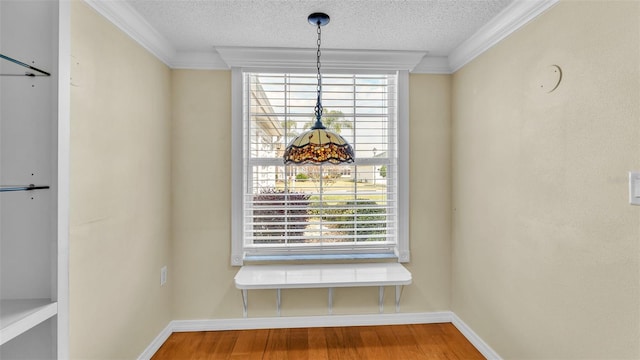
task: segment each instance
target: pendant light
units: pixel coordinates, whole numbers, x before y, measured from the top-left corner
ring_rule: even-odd
[[[284,154],[284,164],[321,164],[325,163],[336,164],[350,163],[354,162],[354,154],[353,149],[343,137],[338,134],[326,129],[321,120],[323,111],[321,99],[322,91],[322,79],[320,69],[320,63],[321,27],[329,23],[330,19],[328,15],[323,13],[314,13],[308,16],[309,23],[317,26],[317,32],[318,36],[317,41],[317,101],[314,110],[316,122],[311,129],[297,136],[286,148]]]

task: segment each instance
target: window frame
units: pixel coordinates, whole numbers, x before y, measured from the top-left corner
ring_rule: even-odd
[[[231,169],[232,173],[231,210],[232,214],[231,265],[236,266],[243,266],[247,254],[244,248],[243,213],[244,162],[246,155],[244,151],[244,118],[246,111],[244,104],[244,95],[246,91],[244,80],[244,72],[285,72],[299,73],[305,71],[300,69],[272,68],[247,68],[233,67],[231,71],[232,112],[232,162]],[[393,250],[398,262],[406,263],[410,261],[409,233],[409,74],[407,70],[389,71],[338,69],[331,69],[330,72],[359,73],[395,73],[397,77],[397,164],[398,171],[397,184],[397,193],[398,205],[397,209],[398,223],[396,243]],[[350,256],[343,254],[324,254],[315,258],[317,261],[341,259]],[[294,255],[268,257],[274,260],[299,260],[315,257]],[[360,258],[375,260],[380,258],[375,254],[368,254],[360,252],[354,252]]]

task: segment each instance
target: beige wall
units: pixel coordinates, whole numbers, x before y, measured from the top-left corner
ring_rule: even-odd
[[[230,266],[229,257],[230,252],[231,164],[230,144],[231,136],[231,73],[227,71],[194,71],[172,70],[172,160],[173,254],[173,319],[203,319],[241,314],[239,294],[234,291],[232,283],[235,270]]]
[[[406,301],[403,294],[402,310],[414,312],[450,310],[451,252],[450,238],[451,218],[451,96],[451,75],[425,75],[411,74],[410,82],[410,230],[411,263],[406,265],[413,274],[414,283],[405,289],[405,293],[415,295]]]
[[[403,291],[402,312],[425,312],[452,309],[505,358],[640,358],[640,209],[627,205],[626,171],[640,168],[640,120],[640,35],[638,2],[566,2],[564,1],[453,75],[410,75],[410,231],[414,282]],[[229,266],[231,227],[231,75],[229,71],[170,70],[82,2],[72,2],[72,95],[70,288],[72,358],[136,358],[171,319],[225,319],[242,317],[240,294],[232,284],[237,268]],[[326,290],[284,290],[282,316],[327,314]],[[377,313],[377,288],[336,290],[334,314]],[[275,315],[274,291],[251,291],[250,317]],[[557,90],[548,94],[539,87],[552,63],[563,67],[563,81]],[[169,281],[166,287],[159,287],[159,268],[169,264]],[[386,296],[385,312],[393,312],[392,297]]]
[[[160,267],[170,263],[170,100],[170,70],[83,2],[73,0],[71,18],[72,85],[71,92],[70,259],[70,354],[73,359],[135,359],[170,321],[170,286],[159,287]]]
[[[173,319],[237,318],[242,316],[240,292],[233,286],[233,277],[238,269],[230,266],[231,210],[231,73],[227,71],[203,71],[173,70],[172,74],[173,150],[172,204],[173,208],[173,261],[174,267]],[[423,312],[449,309],[450,210],[450,80],[449,76],[416,75],[410,77],[411,107],[411,152],[420,155],[411,158],[411,238],[412,260],[408,266],[413,273],[414,283],[404,289],[402,303],[402,312]],[[283,291],[282,316],[327,314],[326,289]],[[377,313],[377,288],[336,289],[334,301],[334,314]],[[275,291],[256,291],[250,293],[249,314],[253,317],[275,315]],[[386,296],[385,312],[393,312],[393,296]]]
[[[640,55],[640,3],[636,1],[564,1],[454,74],[453,84],[453,225],[452,309],[504,358],[533,359],[640,358],[640,209],[627,203],[627,171],[640,168]],[[540,87],[548,77],[548,65],[558,64],[563,69],[563,81],[552,94]]]
[[[170,71],[82,2],[74,2],[72,17],[73,86],[72,91],[71,297],[71,353],[73,358],[129,358],[137,356],[171,319],[238,318],[242,315],[240,293],[232,286],[236,268],[230,266],[231,112],[231,77],[229,71]],[[410,77],[411,107],[411,151],[424,156],[411,158],[411,235],[412,261],[409,265],[415,282],[403,292],[402,312],[449,310],[449,290],[450,166],[450,76],[415,75]],[[283,316],[327,314],[326,290],[290,290],[283,293]],[[334,314],[377,313],[377,288],[336,290]],[[254,291],[251,295],[250,316],[273,316],[275,293],[271,291]],[[169,264],[169,281],[166,287],[158,287],[159,267]],[[386,312],[393,311],[393,296],[387,296]]]

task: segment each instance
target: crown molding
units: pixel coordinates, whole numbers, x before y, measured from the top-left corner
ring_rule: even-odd
[[[412,70],[422,59],[427,53],[423,51],[360,50],[335,49],[322,49],[322,69],[354,69],[377,70]],[[301,68],[308,69],[316,66],[316,49],[306,48],[281,48],[215,47],[222,60],[230,67],[279,68]]]
[[[448,57],[439,57],[425,56],[420,63],[418,63],[411,73],[434,74],[451,74],[452,72],[449,63]]]
[[[449,57],[449,65],[451,72],[455,72],[508,36],[550,8],[557,4],[560,0],[515,0],[495,17],[482,27],[473,35],[452,51]]]
[[[168,66],[171,66],[172,59],[176,56],[176,52],[172,45],[134,9],[126,1],[83,0],[91,7],[139,44]]]
[[[210,52],[177,52],[170,62],[169,66],[173,69],[185,69],[228,70],[229,67],[216,51],[212,51]]]
[[[542,13],[557,4],[560,0],[515,0],[473,35],[452,51],[448,57],[436,57],[426,56],[426,51],[350,50],[327,49],[322,51],[322,67],[328,69],[408,70],[414,73],[449,74],[455,72]],[[84,0],[91,7],[171,68],[190,69],[228,69],[232,67],[307,68],[315,66],[315,49],[279,48],[216,47],[209,52],[179,52],[156,30],[125,1]]]

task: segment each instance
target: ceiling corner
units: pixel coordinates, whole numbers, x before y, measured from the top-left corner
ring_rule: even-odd
[[[126,1],[84,0],[87,4],[147,50],[168,66],[171,66],[171,63],[176,54],[175,50],[167,40],[154,28],[134,9]]]
[[[170,66],[173,69],[188,69],[211,70],[228,70],[230,67],[217,52],[212,49],[210,52],[177,52],[171,61]]]
[[[458,70],[484,52],[523,26],[536,17],[557,4],[560,0],[515,0],[495,17],[482,27],[468,39],[451,52],[448,58],[450,67],[453,73]]]
[[[450,67],[448,57],[435,57],[426,55],[414,68],[410,73],[425,74],[451,74],[452,72]]]
[[[414,73],[450,74],[456,71],[530,21],[558,3],[560,0],[514,0],[511,4],[451,52],[448,57],[436,57],[424,56],[426,52],[414,51],[330,50],[326,52],[329,67],[346,66],[356,68],[382,69],[399,68],[407,69]],[[277,49],[230,47],[212,48],[210,52],[177,52],[174,47],[129,4],[125,1],[83,0],[90,6],[121,30],[171,68],[210,69],[228,69],[232,66],[258,66],[277,65],[299,67],[309,62],[300,57],[302,53],[306,53],[308,49]],[[267,59],[255,57],[256,52],[267,55]]]

